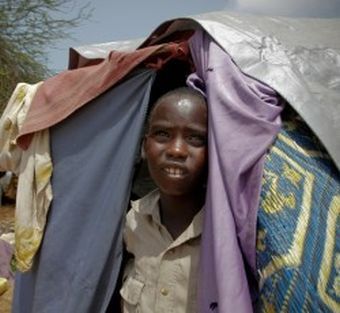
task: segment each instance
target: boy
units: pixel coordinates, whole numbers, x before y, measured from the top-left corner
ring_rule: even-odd
[[[207,172],[207,109],[205,100],[201,94],[189,88],[180,88],[169,92],[157,100],[150,114],[147,131],[143,143],[143,154],[146,159],[151,176],[158,188],[139,200],[132,203],[132,208],[128,214],[124,234],[124,238],[127,250],[135,257],[127,266],[125,272],[125,279],[121,291],[123,312],[197,312],[196,303],[197,278],[198,274],[200,237],[202,228],[202,208],[205,198],[205,192],[204,188]]]

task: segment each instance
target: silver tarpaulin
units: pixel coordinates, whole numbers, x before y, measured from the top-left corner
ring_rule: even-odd
[[[129,40],[72,48],[70,52],[70,68],[75,68],[85,63],[87,59],[103,58],[112,50],[122,50],[127,51],[159,42],[163,38],[179,30],[195,29],[203,27],[223,48],[232,58],[242,71],[267,84],[279,92],[300,115],[320,139],[339,168],[340,168],[340,40],[339,32],[340,28],[340,19],[294,18],[238,14],[222,11],[171,20],[162,24],[141,44],[142,40]]]

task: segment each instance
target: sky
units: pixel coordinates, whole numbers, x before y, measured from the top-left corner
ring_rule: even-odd
[[[92,17],[88,20],[84,21],[79,27],[71,30],[72,39],[62,40],[56,43],[56,48],[52,48],[48,49],[48,57],[47,66],[51,69],[57,72],[67,68],[68,60],[68,52],[70,47],[75,47],[93,43],[99,43],[146,37],[159,25],[163,22],[169,19],[191,15],[216,11],[227,10],[257,14],[290,16],[299,17],[320,17],[324,18],[333,17],[340,17],[340,0],[157,0],[141,0],[72,0],[76,3],[75,9],[68,14],[69,17],[75,14],[78,6],[89,2],[93,9]]]

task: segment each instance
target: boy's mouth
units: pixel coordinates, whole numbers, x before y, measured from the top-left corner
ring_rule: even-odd
[[[165,167],[164,168],[164,172],[169,176],[177,178],[183,177],[185,173],[184,169],[176,167],[172,167],[169,166]]]

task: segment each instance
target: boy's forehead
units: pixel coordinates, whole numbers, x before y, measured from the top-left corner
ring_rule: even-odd
[[[169,98],[163,99],[165,100],[161,102],[157,105],[160,107],[165,111],[170,111],[168,110],[181,112],[183,113],[187,113],[191,110],[193,109],[193,103],[192,99],[186,98],[182,97],[184,98]]]
[[[206,105],[194,97],[186,96],[170,96],[162,99],[161,101],[157,102],[151,111],[150,117],[156,113],[165,113],[170,111],[173,112],[177,112],[182,114],[186,114],[192,111],[202,111],[203,114],[206,109]]]

